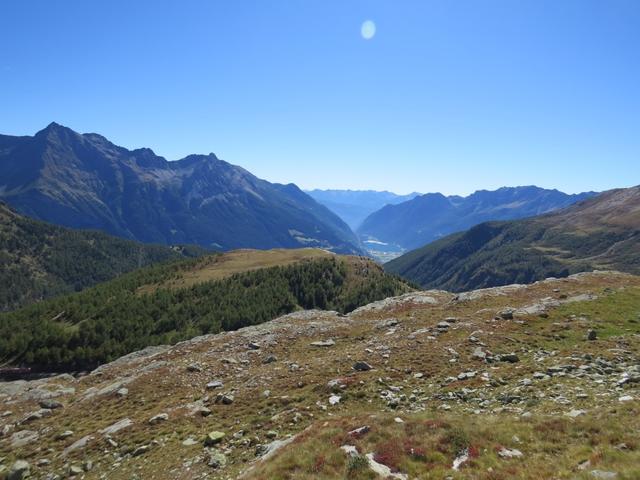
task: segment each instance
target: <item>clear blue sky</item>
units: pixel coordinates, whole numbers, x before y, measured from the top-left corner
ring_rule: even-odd
[[[480,188],[532,184],[569,191],[596,190],[640,184],[640,1],[636,0],[391,0],[369,1],[343,0],[60,1],[5,0],[0,3],[0,133],[32,134],[54,120],[81,132],[97,132],[128,148],[147,146],[170,160],[209,151],[270,181],[293,182],[304,188],[364,188],[465,194]],[[376,35],[367,41],[360,33],[365,19],[376,23]]]

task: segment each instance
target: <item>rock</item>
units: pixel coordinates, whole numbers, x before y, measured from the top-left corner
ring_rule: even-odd
[[[186,368],[188,372],[202,372],[203,368],[199,365],[194,363],[190,364],[186,367]]]
[[[321,341],[315,341],[310,344],[311,346],[318,347],[330,347],[335,345],[335,341],[331,339],[327,339],[329,340]]]
[[[297,436],[292,436],[282,440],[276,440],[266,445],[259,445],[256,449],[256,454],[261,457],[263,461],[267,460],[273,456],[277,451],[293,442]]]
[[[133,423],[132,419],[126,418],[121,420],[99,431],[102,434],[106,436],[114,434],[126,428],[130,427]]]
[[[95,437],[88,435],[83,437],[72,444],[63,450],[62,455],[63,457],[74,451],[85,448]]]
[[[222,453],[218,451],[214,451],[210,453],[209,458],[207,462],[207,465],[215,469],[225,468],[227,461],[226,456]]]
[[[246,346],[251,350],[258,350],[262,347],[256,342],[251,342]]]
[[[595,470],[590,471],[590,475],[594,478],[602,480],[610,480],[617,479],[619,475],[615,472],[605,471]]]
[[[124,388],[120,388],[116,391],[116,395],[121,398],[127,396],[128,394],[128,389],[123,387]]]
[[[69,468],[69,473],[71,476],[80,475],[85,472],[84,471],[83,468],[79,466],[75,465],[71,465]]]
[[[503,354],[498,356],[498,359],[503,362],[514,363],[520,362],[519,361],[519,356],[514,353],[511,353],[507,354]]]
[[[24,446],[28,445],[38,440],[39,436],[37,432],[28,430],[23,430],[14,433],[10,439],[10,444],[12,449],[20,448]]]
[[[590,341],[593,341],[597,339],[597,333],[595,330],[591,329],[589,329],[586,335],[586,339]]]
[[[185,439],[182,443],[183,446],[192,446],[198,444],[199,442],[191,437]]]
[[[131,455],[134,457],[141,455],[147,452],[151,449],[151,446],[147,444],[148,445],[143,445],[138,447],[133,451]]]
[[[234,401],[234,396],[230,394],[223,394],[221,393],[216,396],[214,403],[218,404],[231,405]]]
[[[206,389],[209,390],[215,389],[219,388],[222,388],[223,386],[223,382],[218,380],[215,380],[208,383],[207,382]]]
[[[22,480],[30,475],[30,464],[23,460],[18,460],[13,463],[10,469],[6,480]]]
[[[508,459],[515,458],[519,458],[523,456],[522,452],[516,449],[509,449],[504,447],[500,447],[502,448],[498,451],[498,455],[502,458]]]
[[[587,413],[586,410],[580,410],[574,409],[569,412],[565,413],[565,415],[572,418],[576,418],[576,417],[585,415]]]
[[[57,441],[58,440],[63,440],[72,436],[73,436],[74,432],[70,430],[65,430],[67,431],[62,432],[55,437]]]
[[[506,320],[512,320],[514,317],[514,312],[515,310],[511,308],[506,308],[499,312],[498,315],[501,319]]]
[[[618,398],[619,403],[620,402],[626,402],[633,401],[634,398],[630,395],[625,395]]]
[[[204,442],[205,446],[213,446],[219,444],[225,436],[225,432],[215,431],[211,431],[205,438]]]
[[[40,410],[32,412],[28,414],[22,419],[20,423],[24,424],[50,416],[53,413],[52,410],[45,408],[40,409]]]
[[[447,322],[446,321],[442,321],[437,323],[436,328],[439,330],[445,331],[449,329],[451,325]]]
[[[51,410],[61,408],[64,406],[61,402],[50,399],[44,399],[39,402],[39,406],[44,409],[48,409]]]
[[[335,405],[339,403],[340,403],[341,397],[338,395],[331,395],[329,398],[329,404],[331,405]]]
[[[484,360],[487,358],[487,352],[484,351],[482,347],[476,347],[472,353],[472,355],[471,355],[473,359]]]
[[[366,362],[362,361],[358,361],[353,365],[353,369],[357,371],[368,371],[372,369],[372,367]]]
[[[274,355],[269,355],[263,359],[263,363],[266,364],[273,363],[277,361],[277,357]]]
[[[387,479],[407,480],[408,478],[407,474],[397,473],[393,473],[390,468],[383,464],[376,462],[374,453],[368,453],[366,456],[369,464],[369,468],[379,476],[379,477]]]
[[[366,425],[361,427],[360,427],[348,432],[349,435],[356,438],[360,438],[361,437],[370,431],[370,427]]]
[[[152,425],[160,423],[168,420],[169,416],[167,413],[162,413],[156,415],[149,419],[148,423]]]

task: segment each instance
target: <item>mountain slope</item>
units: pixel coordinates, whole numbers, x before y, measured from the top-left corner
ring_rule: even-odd
[[[14,212],[0,202],[0,311],[8,310],[53,296],[73,292],[113,278],[123,273],[154,263],[196,255],[202,253],[199,247],[170,247],[143,244],[110,236],[96,231],[80,231],[52,225],[24,217]]]
[[[384,266],[387,271],[401,275],[426,287],[441,288],[456,291],[515,283],[528,283],[551,276],[561,277],[572,273],[597,269],[611,269],[640,274],[640,187],[609,191],[562,210],[550,214],[516,221],[483,223],[465,232],[457,233],[399,257]]]
[[[343,253],[361,253],[359,242],[349,227],[334,214],[293,185],[272,184],[260,179],[243,169],[218,159],[215,155],[191,155],[181,160],[169,162],[149,149],[128,150],[117,146],[98,134],[80,134],[53,123],[33,137],[0,136],[0,197],[20,212],[35,218],[70,227],[100,229],[112,234],[141,241],[170,244],[186,243],[226,250],[235,248],[320,247]]]
[[[261,323],[302,308],[319,308],[348,312],[366,303],[411,290],[405,282],[386,274],[380,266],[365,257],[339,256],[317,249],[254,251],[243,250],[154,266],[132,272],[74,295],[59,297],[5,314],[0,314],[0,362],[30,366],[40,369],[85,369],[147,346],[180,341],[204,334],[233,330],[246,326]]]
[[[447,197],[439,193],[426,194],[397,205],[388,205],[368,217],[356,231],[362,239],[371,238],[384,242],[397,245],[405,249],[415,249],[452,233],[467,229],[482,222],[500,220],[508,220],[543,214],[572,204],[578,201],[596,195],[591,192],[574,195],[570,195],[554,190],[548,190],[533,186],[525,187],[506,187],[493,191],[478,191],[466,197],[453,196]]]
[[[360,190],[324,190],[317,189],[305,192],[320,203],[324,205],[346,222],[354,231],[359,227],[366,217],[388,204],[398,204],[412,199],[419,195],[418,193],[413,193],[406,195],[398,195],[394,193],[386,191]]]
[[[297,312],[260,325],[135,352],[79,378],[65,375],[26,382],[0,383],[0,412],[0,454],[7,471],[20,460],[27,461],[33,478],[82,477],[89,479],[301,479],[423,479],[531,480],[638,479],[640,474],[640,451],[637,433],[640,427],[640,277],[609,272],[545,281],[526,286],[510,286],[455,295],[440,291],[415,292],[369,305],[345,315],[319,311]],[[376,474],[369,466],[376,465],[388,474]]]

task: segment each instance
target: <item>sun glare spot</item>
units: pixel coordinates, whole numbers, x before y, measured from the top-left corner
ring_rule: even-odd
[[[373,38],[375,36],[376,30],[376,26],[374,22],[370,20],[366,20],[366,21],[362,23],[361,30],[361,35],[365,40],[369,40]]]

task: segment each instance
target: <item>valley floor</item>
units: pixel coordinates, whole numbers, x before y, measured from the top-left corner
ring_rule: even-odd
[[[300,312],[238,331],[201,337],[169,347],[154,347],[122,358],[79,379],[63,376],[30,382],[0,383],[0,472],[28,468],[34,478],[139,479],[333,479],[413,478],[434,479],[640,479],[640,278],[610,271],[457,294],[440,291],[415,292],[371,304],[346,315],[316,311]]]

